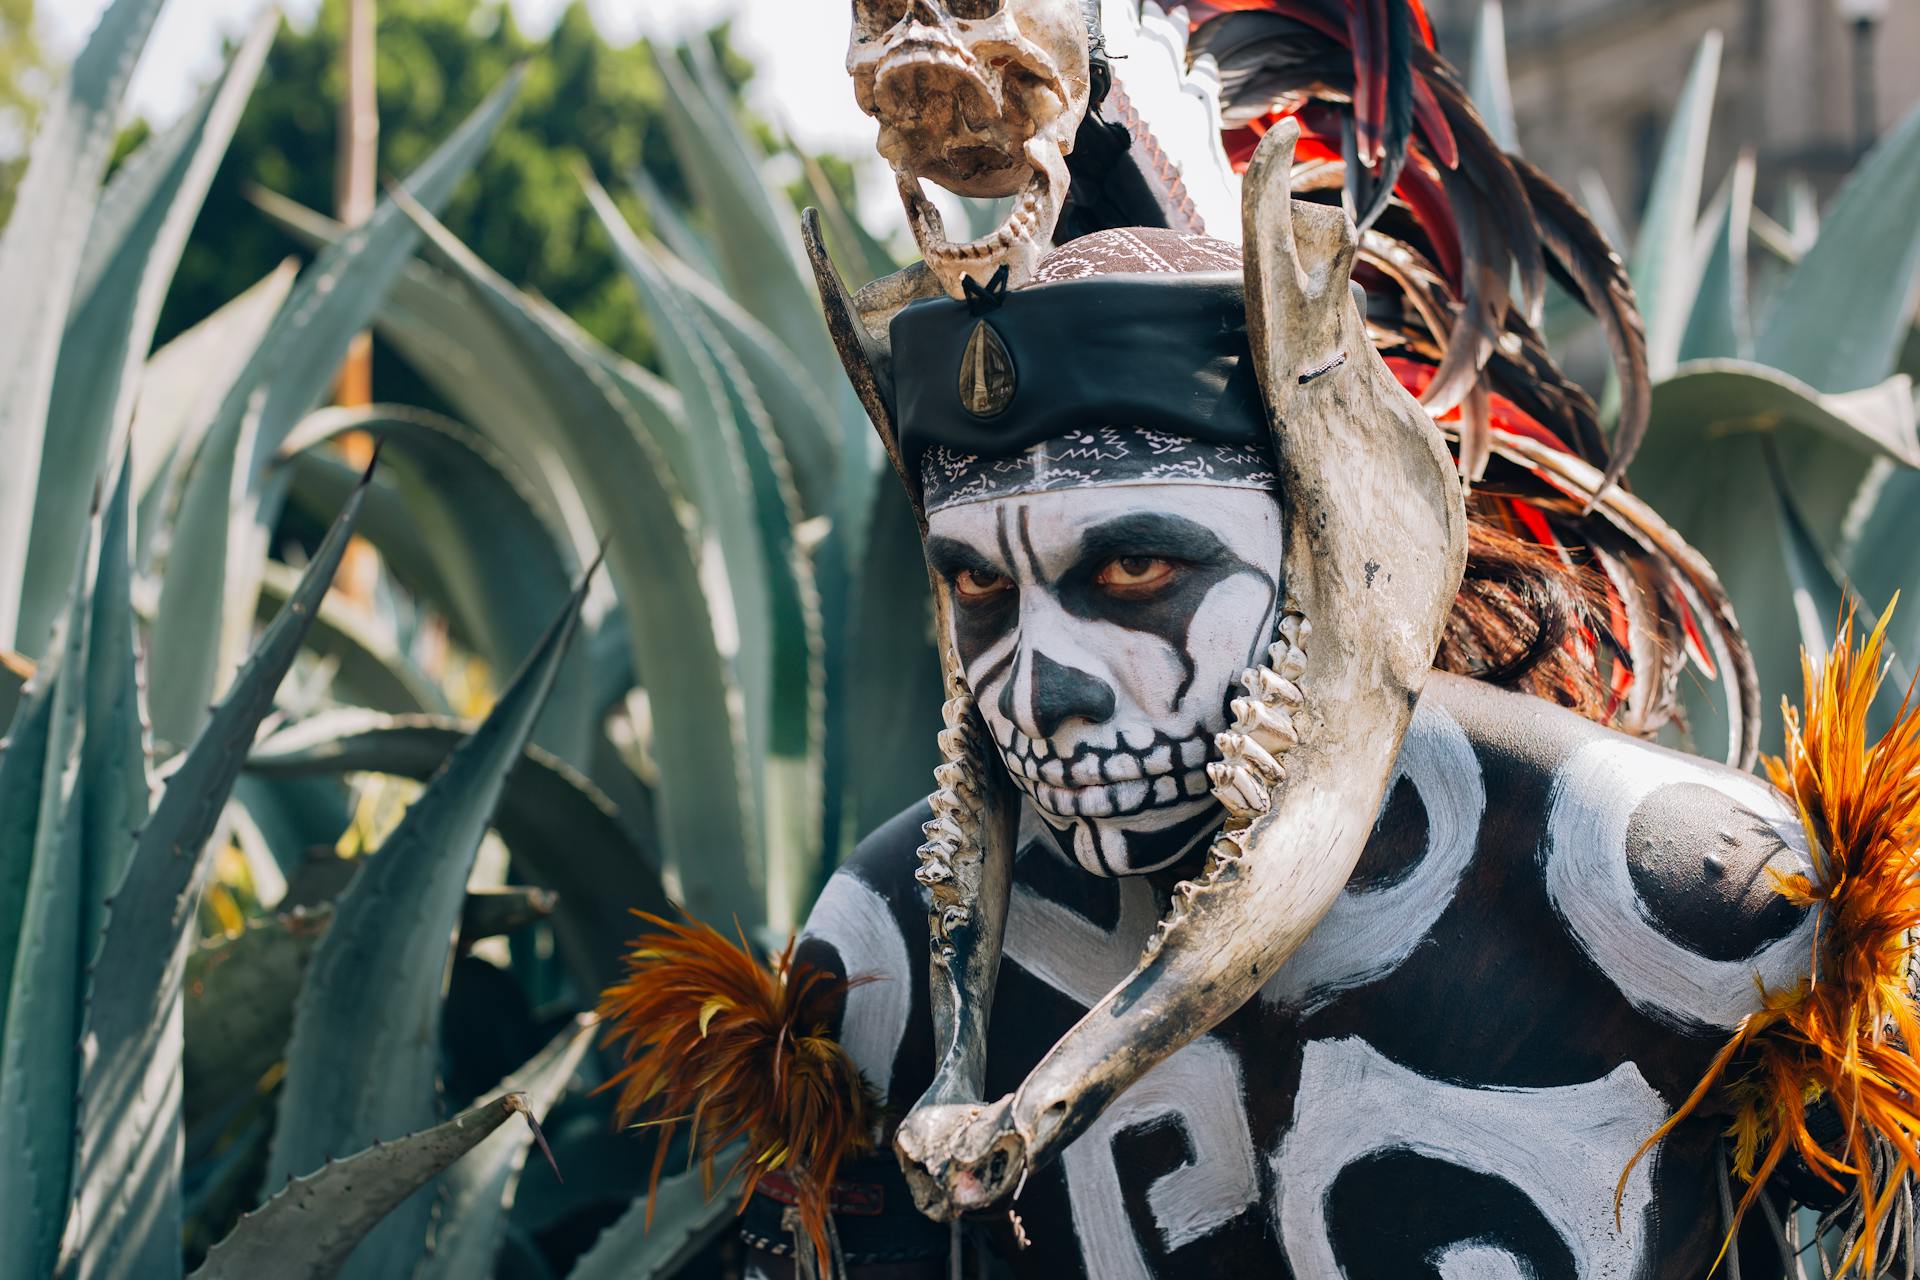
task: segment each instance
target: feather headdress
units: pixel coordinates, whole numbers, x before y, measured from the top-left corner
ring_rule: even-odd
[[[711,1193],[715,1155],[737,1141],[745,1148],[723,1177],[743,1176],[742,1207],[767,1173],[783,1170],[794,1184],[801,1223],[819,1257],[822,1274],[829,1273],[828,1209],[834,1178],[843,1159],[871,1147],[872,1103],[858,1069],[829,1031],[846,990],[859,982],[795,960],[793,940],[769,963],[762,963],[742,939],[736,944],[697,920],[679,924],[636,911],[654,930],[635,938],[625,959],[626,977],[603,992],[598,1012],[609,1028],[607,1044],[624,1044],[627,1063],[602,1089],[618,1089],[615,1113],[622,1124],[638,1121],[661,1128],[649,1186],[657,1188],[673,1133],[682,1122],[690,1126],[689,1162],[699,1162]]]
[[[1179,7],[1153,0],[1109,0],[1109,6],[1185,26],[1184,60],[1195,74],[1172,95],[1134,85],[1133,105],[1214,95],[1223,164],[1244,170],[1265,132],[1289,117],[1303,130],[1295,151],[1294,192],[1307,199],[1344,199],[1362,233],[1353,278],[1367,290],[1369,334],[1406,386],[1453,435],[1460,468],[1475,487],[1471,515],[1480,545],[1534,546],[1534,581],[1557,560],[1566,570],[1553,594],[1580,606],[1562,627],[1532,588],[1516,589],[1498,562],[1469,577],[1458,620],[1468,642],[1441,655],[1444,668],[1546,696],[1629,733],[1651,734],[1682,713],[1676,693],[1687,665],[1726,689],[1730,763],[1750,768],[1757,756],[1759,695],[1749,653],[1713,570],[1624,486],[1623,477],[1650,420],[1651,390],[1645,336],[1625,265],[1590,218],[1544,172],[1501,146],[1440,51],[1421,0],[1189,0]],[[1594,315],[1609,344],[1621,398],[1610,430],[1592,397],[1558,368],[1537,328],[1550,278]],[[1076,179],[1074,235],[1148,220],[1140,209],[1109,210]],[[1185,117],[1129,122],[1135,149],[1153,153],[1153,128],[1176,135]],[[1170,227],[1195,231],[1192,203],[1168,199],[1157,215]],[[1118,85],[1148,73],[1143,57],[1113,67]],[[1098,149],[1082,147],[1069,160],[1097,166]],[[1181,156],[1200,181],[1201,156]]]
[[[1743,1020],[1687,1100],[1635,1155],[1635,1162],[1711,1097],[1732,1107],[1733,1169],[1748,1184],[1731,1224],[1734,1230],[1780,1162],[1793,1152],[1821,1179],[1857,1197],[1857,1230],[1844,1263],[1873,1275],[1885,1217],[1902,1177],[1920,1177],[1920,1029],[1911,970],[1920,915],[1920,711],[1910,688],[1894,726],[1876,741],[1867,741],[1867,715],[1883,678],[1884,617],[1856,652],[1851,616],[1820,671],[1803,655],[1805,718],[1786,705],[1786,754],[1765,760],[1770,780],[1794,801],[1814,855],[1813,875],[1775,875],[1777,892],[1818,914],[1809,976],[1787,991],[1763,991],[1763,1007]],[[1816,1105],[1830,1106],[1841,1127],[1837,1150],[1823,1144],[1809,1128],[1809,1110]],[[1728,1080],[1732,1063],[1743,1068]]]

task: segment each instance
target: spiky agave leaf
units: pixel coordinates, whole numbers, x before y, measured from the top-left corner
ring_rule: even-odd
[[[1728,1236],[1789,1152],[1838,1189],[1849,1180],[1858,1194],[1860,1230],[1844,1264],[1874,1275],[1881,1221],[1902,1178],[1920,1173],[1920,1060],[1920,1021],[1909,982],[1920,918],[1920,710],[1910,689],[1894,727],[1869,742],[1866,718],[1884,676],[1884,638],[1890,607],[1865,641],[1855,648],[1852,616],[1845,618],[1828,660],[1819,670],[1803,656],[1804,715],[1785,705],[1785,755],[1765,759],[1769,778],[1794,801],[1814,854],[1812,875],[1773,873],[1775,889],[1789,901],[1819,913],[1808,977],[1786,990],[1765,991],[1763,1007],[1743,1020],[1695,1090],[1634,1157],[1635,1162],[1716,1093],[1733,1109],[1734,1169],[1748,1184]],[[1829,1105],[1841,1120],[1839,1150],[1826,1148],[1808,1128],[1812,1106]],[[1749,1064],[1737,1078],[1725,1079],[1734,1060]]]
[[[842,1159],[871,1147],[872,1100],[853,1060],[829,1032],[844,992],[858,983],[795,959],[793,940],[768,964],[760,963],[742,939],[737,945],[699,921],[677,924],[647,913],[635,912],[654,929],[635,940],[627,956],[627,977],[603,992],[599,1014],[609,1027],[608,1044],[624,1043],[627,1064],[602,1088],[617,1089],[616,1114],[622,1124],[638,1121],[660,1127],[649,1188],[657,1190],[671,1136],[682,1122],[691,1126],[692,1148],[710,1188],[716,1154],[739,1140],[747,1144],[724,1178],[742,1177],[742,1206],[768,1172],[785,1169],[796,1187],[798,1212],[825,1271],[828,1266],[827,1212],[831,1189]]]

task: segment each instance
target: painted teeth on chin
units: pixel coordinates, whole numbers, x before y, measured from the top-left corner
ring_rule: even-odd
[[[1040,767],[1040,777],[1044,782],[1057,786],[1065,785],[1066,779],[1066,769],[1064,763],[1056,756],[1043,761]]]

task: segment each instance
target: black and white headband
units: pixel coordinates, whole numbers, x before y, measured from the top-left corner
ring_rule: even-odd
[[[1234,443],[1202,441],[1180,434],[1136,426],[1102,426],[1070,429],[1013,454],[972,454],[941,444],[930,445],[919,457],[923,496],[928,513],[961,504],[1062,489],[1117,485],[1188,484],[1268,491],[1277,490],[1276,468],[1265,448]]]

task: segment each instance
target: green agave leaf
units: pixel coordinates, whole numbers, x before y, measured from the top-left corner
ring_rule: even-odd
[[[652,1197],[638,1201],[605,1231],[568,1274],[569,1280],[665,1280],[676,1275],[732,1221],[739,1197],[733,1183],[714,1188],[712,1196],[705,1193],[700,1172],[693,1170],[661,1180]],[[716,1156],[715,1167],[728,1168],[739,1153],[735,1147]]]
[[[1466,78],[1468,96],[1486,123],[1489,131],[1503,151],[1518,153],[1519,140],[1508,74],[1503,6],[1500,0],[1482,0],[1476,17]]]
[[[795,545],[799,505],[780,438],[732,347],[642,247],[605,192],[588,178],[586,190],[653,322],[654,338],[681,393],[696,464],[715,478],[702,502],[720,536],[743,632],[739,662],[748,714],[748,740],[766,762],[761,801],[767,818],[769,918],[776,930],[794,926],[812,899],[819,852],[819,739],[816,711],[822,695],[819,601],[811,566]],[[755,627],[762,629],[758,644],[747,644]],[[734,512],[751,515],[751,522],[727,518]],[[759,576],[738,573],[743,562]]]
[[[36,771],[28,760],[18,762],[38,786],[34,826],[22,847],[0,848],[0,867],[27,865],[10,970],[4,1036],[0,1044],[0,1166],[19,1173],[17,1188],[0,1197],[0,1236],[10,1246],[0,1258],[0,1274],[36,1279],[52,1273],[57,1257],[73,1154],[72,1099],[79,1069],[81,971],[86,913],[84,826],[87,781],[82,768],[93,578],[88,538],[43,695],[50,705],[43,749]],[[22,733],[9,751],[8,766],[32,737]]]
[[[348,345],[377,312],[382,296],[411,256],[420,236],[397,202],[404,198],[436,208],[443,204],[478,159],[516,95],[523,73],[517,68],[371,218],[321,255],[301,279],[222,403],[186,481],[153,633],[153,713],[156,733],[166,741],[185,742],[204,719],[206,701],[223,684],[250,626],[259,564],[265,538],[256,524],[270,525],[273,505],[261,495],[261,476],[294,425],[326,392]]]
[[[860,283],[878,279],[894,272],[902,265],[891,250],[870,232],[845,205],[815,158],[795,148],[803,162],[811,195],[819,208],[834,246],[839,251],[834,255],[846,276]]]
[[[34,678],[20,686],[18,711],[10,718],[9,736],[0,743],[0,1032],[4,1032],[15,960],[21,934],[22,918],[34,857],[54,701],[53,692],[58,663],[51,661],[42,664]],[[6,668],[8,678],[18,678],[11,668]]]
[[[526,1103],[517,1095],[506,1095],[479,1104],[434,1127],[370,1147],[342,1160],[330,1161],[310,1175],[292,1179],[262,1207],[243,1217],[230,1234],[210,1251],[204,1264],[193,1273],[194,1280],[251,1280],[270,1275],[279,1280],[331,1280],[357,1248],[395,1210],[439,1174],[472,1151],[516,1114],[526,1115]]]
[[[113,144],[126,86],[162,0],[113,0],[65,78],[43,105],[11,216],[0,236],[0,297],[10,301],[0,309],[0,456],[8,460],[0,475],[0,643],[17,650],[26,647],[13,642],[26,566],[28,540],[57,360],[90,225]]]
[[[296,260],[289,258],[262,280],[153,354],[141,376],[131,440],[134,489],[139,511],[136,532],[136,563],[144,567],[151,562],[154,534],[177,499],[178,482],[184,480],[184,458],[191,458],[220,404],[285,301],[299,270]]]
[[[216,87],[206,93],[198,110],[147,148],[108,191],[95,217],[88,248],[101,260],[85,264],[61,348],[48,409],[49,431],[43,443],[17,633],[17,648],[36,653],[51,629],[64,586],[70,578],[91,495],[100,484],[106,459],[132,419],[139,380],[163,301],[199,210],[264,62],[280,18],[271,11],[257,20]]]
[[[1720,358],[1750,358],[1753,346],[1749,313],[1747,269],[1750,223],[1756,167],[1752,150],[1742,150],[1706,221],[1708,240],[1705,252],[1697,255],[1705,262],[1679,351],[1681,361]]]
[[[764,409],[791,468],[802,511],[809,516],[832,514],[842,427],[833,406],[815,378],[770,331],[687,263],[655,247],[648,254],[674,287],[697,306],[745,374]]]
[[[539,387],[554,443],[595,524],[608,538],[610,572],[629,618],[636,666],[647,689],[655,741],[673,746],[658,753],[661,838],[690,910],[706,918],[759,922],[764,911],[761,845],[738,686],[729,668],[738,644],[723,584],[705,590],[720,562],[694,542],[697,527],[630,397],[630,392],[558,316],[523,299],[438,225],[427,221],[435,249],[505,335],[518,372]]]
[[[772,692],[771,667],[777,652],[769,615],[779,559],[769,556],[762,533],[777,515],[759,512],[745,456],[753,427],[736,419],[723,374],[714,359],[709,327],[663,278],[605,193],[588,175],[582,184],[628,275],[638,291],[669,379],[681,395],[690,472],[681,476],[702,515],[704,535],[718,543],[734,614],[733,662],[744,695],[746,736],[751,758],[761,762],[768,753],[768,723]]]
[[[1631,473],[1636,491],[1716,567],[1733,603],[1758,668],[1762,698],[1762,744],[1780,742],[1779,697],[1798,692],[1800,627],[1790,579],[1783,574],[1777,551],[1792,532],[1781,528],[1781,497],[1789,501],[1822,559],[1832,559],[1848,507],[1876,458],[1910,467],[1918,461],[1911,390],[1903,378],[1847,396],[1823,396],[1782,372],[1754,364],[1722,360],[1691,363],[1654,389],[1652,428]],[[1680,686],[1697,751],[1716,755],[1725,738],[1725,718],[1704,682],[1687,677]]]
[[[106,926],[89,972],[85,1026],[90,1048],[79,1089],[78,1154],[62,1269],[87,1274],[162,1275],[179,1271],[179,1143],[182,980],[201,892],[211,863],[207,846],[242,766],[246,746],[271,708],[274,694],[299,650],[351,536],[363,489],[346,507],[311,561],[293,598],[262,634],[259,643],[202,732],[174,765],[153,814],[134,840],[132,854],[109,903]]]
[[[131,469],[122,454],[113,494],[102,519],[99,560],[94,582],[86,697],[86,739],[80,756],[87,795],[82,838],[87,888],[83,926],[84,954],[91,957],[105,927],[107,895],[121,882],[137,836],[149,819],[152,794],[136,649],[136,629],[132,593]]]
[[[254,921],[239,935],[198,944],[187,956],[184,989],[183,1107],[187,1128],[196,1129],[226,1103],[254,1089],[265,1072],[281,1057],[292,1025],[292,1006],[320,941],[333,919],[331,903],[310,909],[300,908]]]
[[[1629,274],[1646,319],[1649,370],[1656,383],[1673,372],[1695,293],[1698,267],[1693,257],[1695,229],[1699,214],[1707,143],[1724,41],[1717,30],[1708,32],[1700,43],[1665,138],[1629,263]]]
[[[799,244],[797,214],[785,196],[772,190],[761,174],[766,159],[735,119],[700,90],[673,55],[657,50],[655,60],[668,89],[664,104],[669,142],[682,171],[689,177],[699,208],[713,221],[713,235],[726,292],[770,328],[806,367],[830,371],[839,368]]]
[[[605,800],[583,777],[536,747],[530,748],[509,776],[493,823],[526,876],[560,896],[554,926],[558,945],[586,990],[598,991],[618,976],[620,947],[632,931],[631,908],[660,913],[671,909],[653,861]],[[257,745],[248,763],[249,772],[264,778],[313,777],[369,772],[426,780],[441,768],[469,728],[458,722],[414,717],[395,719],[359,711],[328,712],[274,734]]]
[[[383,846],[343,893],[297,1004],[266,1184],[318,1167],[335,1153],[400,1136],[430,1124],[436,1113],[442,989],[473,861],[511,771],[522,755],[574,632],[586,593],[584,582],[487,719],[451,753]],[[356,1252],[356,1272],[368,1275],[407,1275],[418,1261],[426,1239],[431,1202],[416,1198],[381,1222]]]
[[[408,536],[401,556],[390,561],[403,580],[444,611],[459,635],[498,672],[514,671],[541,639],[540,619],[553,617],[565,606],[576,565],[570,547],[542,517],[514,464],[483,437],[466,426],[426,411],[396,406],[375,406],[365,409],[328,409],[311,416],[287,439],[286,452],[301,456],[349,431],[366,431],[382,442],[382,468],[396,491]],[[576,766],[585,762],[595,721],[589,665],[583,652],[574,652],[564,664],[534,740]],[[418,553],[429,558],[431,567],[420,581],[401,569]],[[366,532],[377,548],[385,549],[370,523]]]
[[[415,524],[406,499],[392,482],[383,452],[383,465],[369,491],[359,527],[359,536],[379,550],[384,568],[409,590],[443,612],[451,612],[452,591],[439,576],[439,569],[424,533]],[[315,521],[338,509],[345,495],[357,485],[361,472],[332,451],[306,450],[282,461],[287,478],[287,509]]]
[[[308,651],[338,664],[332,684],[340,699],[396,715],[417,712],[445,714],[449,711],[444,693],[407,658],[364,611],[329,597],[321,602],[305,644]],[[300,574],[290,567],[270,560],[262,566],[256,616],[270,618],[297,590]]]
[[[513,1204],[534,1135],[530,1128],[503,1129],[487,1139],[473,1154],[448,1171],[436,1210],[436,1229],[429,1254],[414,1275],[414,1280],[458,1280],[492,1274],[507,1228],[507,1215]],[[522,1094],[531,1113],[544,1118],[570,1085],[593,1041],[597,1025],[585,1014],[492,1093],[487,1100],[507,1094]]]
[[[652,228],[677,256],[711,278],[719,278],[720,270],[717,258],[708,240],[690,225],[679,206],[669,198],[644,168],[636,166],[627,176],[628,184],[639,197],[647,211]]]
[[[1898,659],[1888,688],[1883,690],[1882,703],[1904,693],[1916,667],[1920,667],[1920,556],[1914,552],[1920,537],[1920,472],[1883,461],[1876,464],[1861,487],[1843,533],[1840,560],[1863,605],[1875,612],[1885,610],[1898,594],[1900,603],[1888,624],[1888,642]],[[1882,704],[1875,729],[1883,730],[1889,722]]]
[[[0,650],[0,735],[4,735],[12,724],[13,718],[33,668],[29,660],[5,650]]]
[[[913,514],[904,491],[895,483],[881,485],[868,548],[863,560],[858,608],[851,637],[852,669],[859,676],[846,687],[849,722],[859,729],[849,735],[849,780],[855,795],[851,811],[859,834],[873,830],[932,790],[932,770],[941,762],[935,736],[942,730],[942,679],[932,631],[933,614],[926,568]]]
[[[568,531],[581,556],[590,558],[599,542],[583,514],[565,507],[574,488],[549,437],[549,408],[536,381],[526,374],[524,355],[468,289],[450,275],[415,260],[394,281],[376,320],[378,331],[428,381],[465,422],[511,458],[529,485],[543,515]],[[271,192],[256,190],[251,197],[267,216],[297,238],[319,247],[334,243],[344,232],[340,223]]]
[[[1920,172],[1920,107],[1916,107],[1866,155],[1819,226],[1819,237],[1776,292],[1760,324],[1755,344],[1756,358],[1824,391],[1846,392],[1879,384],[1892,373],[1912,325],[1916,282],[1920,275]]]

